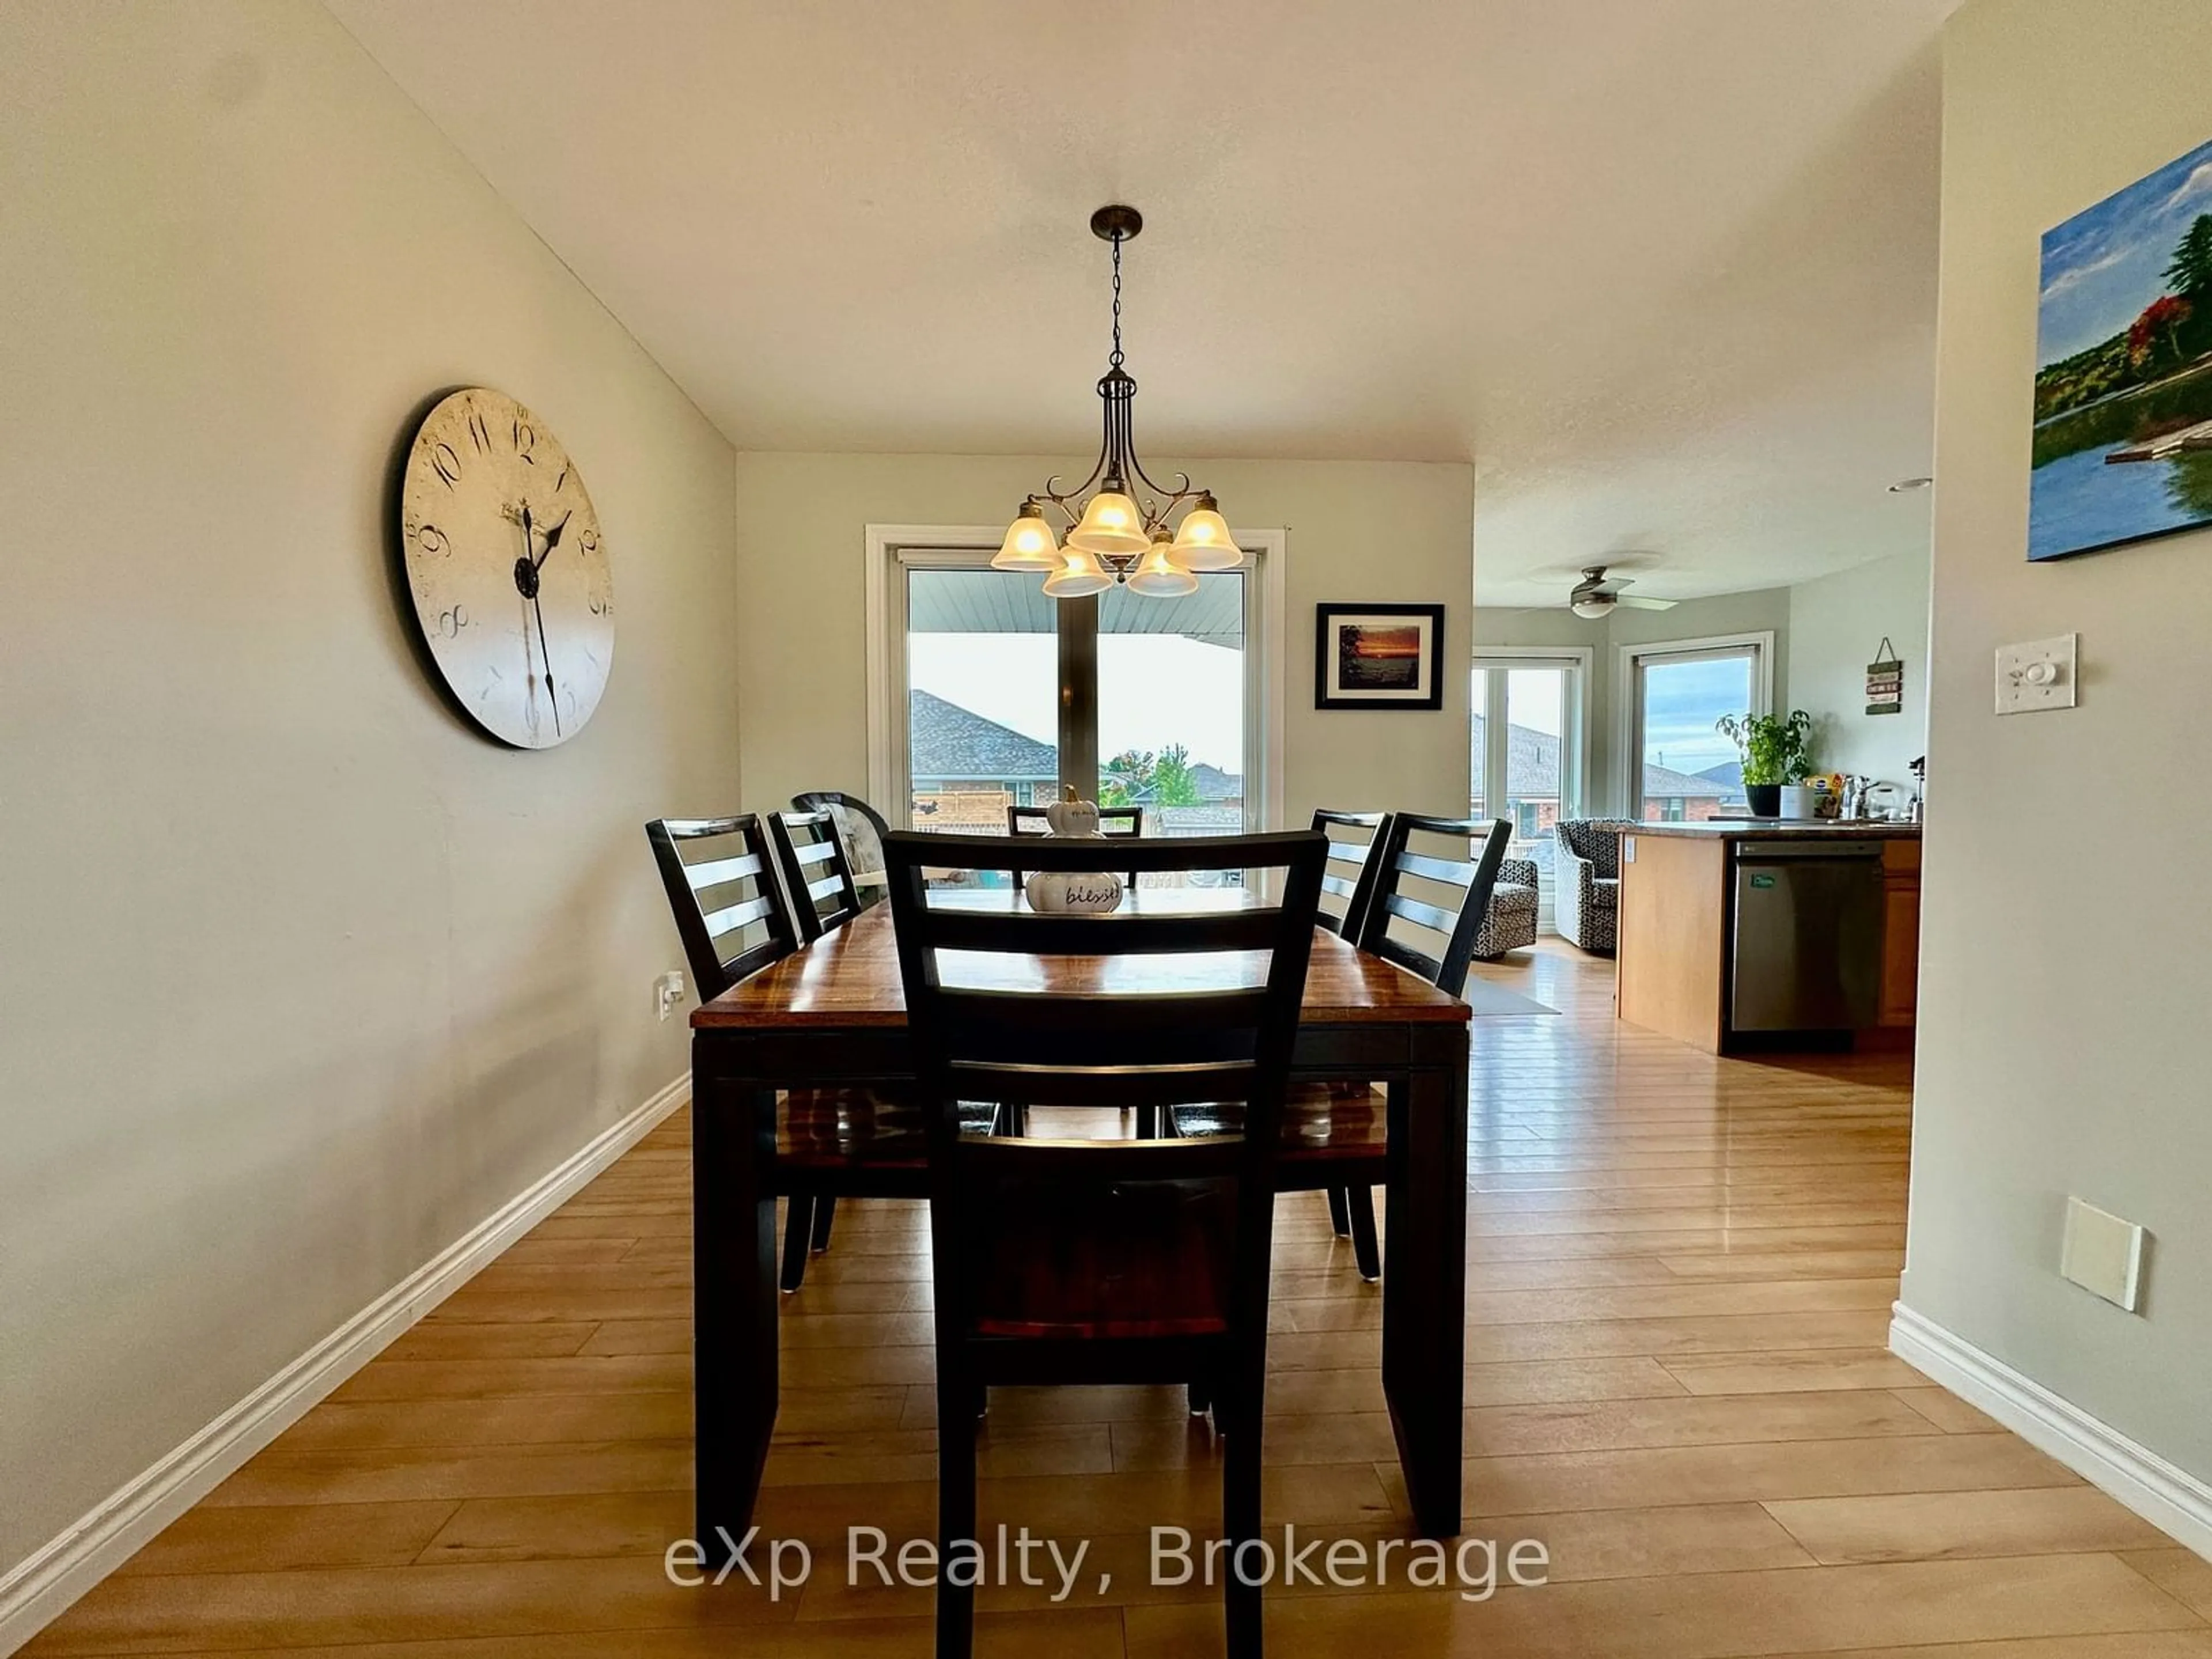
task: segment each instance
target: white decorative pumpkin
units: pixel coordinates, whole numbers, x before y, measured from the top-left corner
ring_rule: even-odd
[[[1122,877],[1111,873],[1039,872],[1028,877],[1024,888],[1030,908],[1042,914],[1103,914],[1117,908],[1125,893]]]
[[[1046,821],[1052,835],[1063,838],[1103,839],[1098,807],[1095,802],[1085,800],[1063,800],[1049,804],[1045,810]]]

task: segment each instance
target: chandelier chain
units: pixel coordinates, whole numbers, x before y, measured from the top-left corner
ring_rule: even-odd
[[[1121,251],[1123,238],[1118,232],[1112,240],[1112,348],[1109,357],[1109,367],[1117,369],[1122,368],[1124,358],[1121,340]]]

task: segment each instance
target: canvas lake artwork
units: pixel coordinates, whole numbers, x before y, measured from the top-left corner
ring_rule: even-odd
[[[2212,523],[2212,142],[2209,142],[2057,226],[2043,237],[2027,557],[2044,561]]]

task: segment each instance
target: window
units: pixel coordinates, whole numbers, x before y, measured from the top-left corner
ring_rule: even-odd
[[[1105,805],[1142,805],[1148,836],[1241,835],[1258,823],[1248,806],[1249,731],[1246,717],[1247,580],[1242,569],[1200,574],[1198,592],[1178,600],[1148,599],[1118,586],[1098,595],[1096,611],[1096,779],[1084,792]]]
[[[1509,856],[1533,860],[1539,866],[1540,925],[1548,925],[1553,836],[1558,821],[1581,810],[1585,746],[1583,711],[1589,659],[1588,651],[1512,651],[1502,647],[1477,652],[1471,685],[1471,817],[1505,817],[1514,827]]]
[[[903,803],[913,828],[950,833],[1004,833],[1009,805],[1049,804],[1067,787],[1104,805],[1143,807],[1146,836],[1234,835],[1261,827],[1267,807],[1266,683],[1260,638],[1267,588],[1258,554],[1240,570],[1201,574],[1198,592],[1176,601],[1145,599],[1117,587],[1089,600],[1056,601],[1045,596],[1035,574],[990,570],[992,546],[899,545],[890,532],[871,530],[871,789],[886,805]],[[965,532],[908,532],[930,541]]]
[[[906,801],[912,827],[945,834],[1003,834],[1008,806],[1058,799],[1059,646],[1050,601],[1029,603],[1036,583],[1026,573],[924,567],[904,569],[907,617]]]
[[[1622,647],[1624,797],[1628,816],[1650,822],[1680,822],[1742,816],[1747,809],[1741,786],[1740,759],[1734,744],[1715,728],[1723,717],[1766,712],[1771,704],[1772,635],[1765,633]]]

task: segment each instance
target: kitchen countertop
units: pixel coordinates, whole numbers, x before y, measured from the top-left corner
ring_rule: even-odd
[[[1918,838],[1923,826],[1911,823],[1867,821],[1761,819],[1724,819],[1637,823],[1623,834],[1712,839],[1833,838]]]

